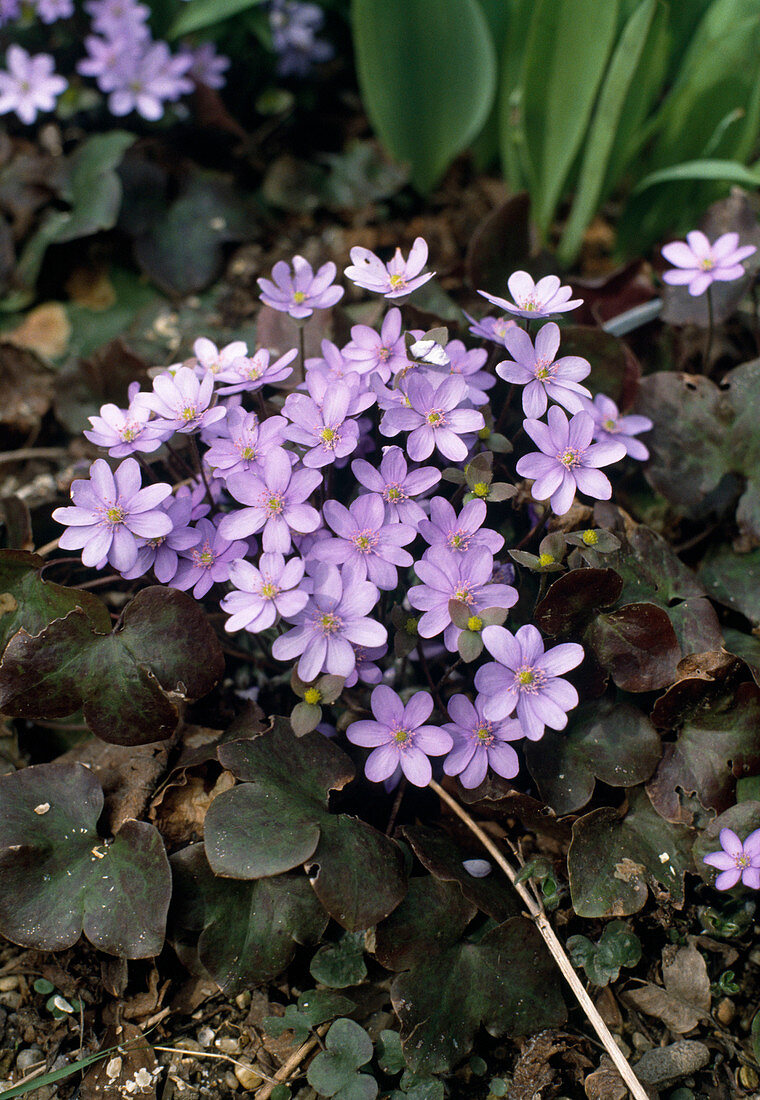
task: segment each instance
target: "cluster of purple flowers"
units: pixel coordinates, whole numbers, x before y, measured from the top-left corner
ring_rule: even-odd
[[[317,37],[324,24],[324,13],[317,4],[295,0],[271,0],[268,13],[273,47],[277,56],[277,73],[284,77],[290,76],[303,77],[309,74],[314,65],[330,60],[334,54],[333,45]]]
[[[514,741],[541,738],[545,728],[562,729],[579,697],[563,676],[584,658],[581,646],[569,642],[546,650],[536,628],[525,624],[514,632],[502,625],[519,598],[512,575],[496,557],[506,548],[495,509],[477,483],[470,499],[451,501],[441,489],[442,466],[472,462],[489,435],[484,412],[497,377],[486,368],[487,353],[439,332],[404,331],[398,301],[426,282],[427,244],[418,237],[406,260],[399,249],[387,263],[363,249],[352,249],[347,275],[356,285],[394,301],[378,329],[356,324],[345,347],[323,340],[321,354],[294,368],[295,349],[272,361],[268,348],[250,351],[241,340],[219,348],[204,336],[196,341],[192,358],[155,373],[150,393],[130,386],[127,408],[104,404],[85,435],[118,463],[114,470],[101,458],[71,487],[72,505],[53,514],[65,527],[61,547],[81,550],[83,563],[100,569],[108,563],[131,580],[152,570],[157,580],[202,597],[218,584],[227,630],[255,634],[276,660],[293,663],[301,682],[312,684],[324,675],[372,687],[372,719],[354,721],[346,730],[349,741],[372,749],[365,769],[370,779],[390,783],[402,776],[421,786],[432,777],[431,757],[443,757],[442,770],[474,788],[492,771],[512,779],[520,767]],[[611,487],[599,468],[628,454],[647,455],[634,434],[651,426],[643,417],[620,416],[613,402],[581,385],[591,367],[577,356],[559,357],[560,329],[550,321],[532,339],[518,324],[505,326],[501,343],[514,358],[497,365],[496,375],[523,388],[526,433],[541,449],[518,460],[517,472],[534,480],[533,495],[563,513],[578,490],[593,497],[608,498]],[[475,673],[473,699],[461,691],[450,697],[446,725],[429,724],[435,701],[426,690],[409,694],[388,651],[387,610],[394,592],[415,640],[406,660],[419,662],[460,652],[466,634],[491,656]],[[302,323],[342,298],[334,263],[315,270],[298,255],[260,280],[263,302]],[[510,280],[515,316],[537,318],[574,307],[569,290],[550,277],[536,285],[520,272]],[[183,479],[177,487],[154,477],[155,462]],[[177,464],[195,463],[189,480]],[[142,468],[150,470],[150,483],[143,487]]]

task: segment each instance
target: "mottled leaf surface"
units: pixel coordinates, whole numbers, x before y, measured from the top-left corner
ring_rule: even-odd
[[[583,639],[592,647],[599,662],[610,674],[616,685],[623,690],[631,692],[647,692],[668,686],[675,678],[675,670],[682,653],[668,613],[651,603],[631,603],[610,612],[597,615]]]

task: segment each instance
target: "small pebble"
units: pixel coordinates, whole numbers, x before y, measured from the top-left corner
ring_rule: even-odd
[[[719,1021],[723,1026],[729,1026],[733,1021],[736,1014],[736,1007],[733,1001],[729,998],[724,998],[719,1003],[716,1010],[716,1014]]]
[[[45,1059],[44,1051],[38,1046],[34,1045],[19,1051],[16,1061],[16,1068],[21,1071],[27,1071],[32,1065],[37,1065]]]
[[[652,1049],[653,1044],[642,1032],[634,1032],[632,1036],[632,1042],[634,1047],[637,1051],[642,1052]]]
[[[643,1085],[663,1086],[674,1082],[708,1065],[711,1057],[709,1049],[701,1042],[690,1040],[682,1040],[665,1047],[652,1049],[644,1053],[641,1058],[633,1067]]]
[[[7,992],[19,989],[19,979],[17,975],[8,975],[0,978],[0,992]]]
[[[229,1037],[224,1037],[222,1038],[216,1039],[214,1044],[216,1048],[225,1053],[237,1053],[240,1049],[240,1039]]]
[[[21,1007],[23,999],[22,994],[12,991],[0,993],[0,1001],[4,1006],[13,1011],[17,1011]]]
[[[757,1088],[760,1083],[760,1078],[755,1070],[751,1067],[747,1065],[742,1065],[739,1070],[738,1076],[741,1085],[748,1090],[753,1090]]]
[[[240,1065],[236,1065],[234,1069],[234,1074],[237,1080],[242,1087],[247,1090],[252,1090],[258,1087],[263,1082],[263,1078],[251,1068]]]
[[[235,997],[235,1002],[238,1008],[245,1011],[250,1005],[251,1001],[251,992],[246,990]]]
[[[211,1028],[206,1026],[200,1029],[197,1034],[198,1043],[205,1049],[210,1047],[214,1041],[215,1037],[215,1032]]]

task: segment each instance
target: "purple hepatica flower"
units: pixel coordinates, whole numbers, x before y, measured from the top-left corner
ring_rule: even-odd
[[[274,415],[260,423],[256,414],[239,407],[228,410],[225,424],[226,434],[215,439],[203,458],[215,478],[227,478],[234,474],[240,474],[252,471],[262,473],[264,457],[275,447],[280,447],[284,440],[287,423],[284,417]]]
[[[339,571],[335,566],[321,565],[313,572],[314,591],[305,610],[295,617],[296,626],[273,641],[272,654],[278,660],[288,661],[300,655],[297,671],[303,681],[311,682],[323,671],[348,678],[356,662],[353,645],[370,647],[382,645],[387,641],[387,631],[381,624],[367,617],[378,601],[378,588],[369,581],[360,579],[349,565]]]
[[[402,326],[401,312],[396,306],[388,311],[383,321],[380,333],[376,332],[372,327],[364,325],[353,326],[351,330],[352,341],[343,349],[343,357],[354,364],[359,373],[376,372],[383,382],[387,382],[392,374],[406,366],[408,362],[405,342],[401,332]]]
[[[178,498],[169,498],[161,506],[172,521],[172,529],[168,534],[141,541],[135,566],[121,572],[125,579],[134,579],[142,576],[152,567],[157,580],[163,584],[169,584],[176,574],[179,562],[178,553],[189,549],[200,541],[201,535],[197,528],[189,527],[192,511],[192,502],[189,496]]]
[[[22,122],[28,125],[34,122],[39,111],[46,112],[54,109],[57,97],[66,89],[68,82],[54,71],[54,58],[46,53],[32,56],[19,45],[14,44],[8,47],[6,55],[7,72],[0,72],[0,115],[13,111]]]
[[[123,410],[110,403],[101,407],[99,416],[89,417],[92,428],[83,432],[86,438],[100,447],[107,448],[110,456],[116,458],[126,457],[136,452],[150,453],[158,449],[163,441],[171,434],[171,430],[162,429],[149,422],[151,410],[145,401],[147,394],[139,394],[131,401],[128,409]]]
[[[465,604],[474,616],[488,608],[510,608],[517,602],[518,592],[509,585],[491,583],[493,556],[486,548],[474,547],[463,554],[455,553],[437,545],[426,552],[423,559],[415,564],[415,572],[423,583],[410,589],[408,595],[409,603],[415,608],[424,612],[418,622],[417,628],[421,638],[432,638],[444,631],[444,642],[450,653],[455,651],[460,629],[452,624],[449,608],[450,601],[454,600]]]
[[[172,521],[160,505],[171,493],[171,486],[162,482],[142,488],[140,466],[134,458],[126,458],[113,473],[104,459],[97,459],[90,468],[90,480],[75,480],[71,487],[71,498],[75,506],[59,508],[53,512],[53,519],[67,527],[59,539],[59,547],[69,550],[82,549],[82,564],[101,568],[108,562],[118,571],[129,570],[135,564],[138,554],[138,538],[153,538],[169,534],[172,529]]]
[[[542,327],[536,336],[535,348],[527,332],[517,327],[506,335],[504,343],[507,349],[514,358],[497,364],[496,373],[506,381],[524,386],[522,401],[525,415],[533,418],[542,416],[547,408],[549,398],[573,413],[578,412],[584,407],[581,395],[590,398],[590,391],[579,382],[590,373],[591,367],[589,361],[577,356],[568,356],[555,359],[560,343],[560,329],[555,323],[551,322]]]
[[[0,27],[19,18],[21,11],[21,0],[0,0]]]
[[[715,882],[716,888],[720,890],[732,889],[741,879],[742,884],[753,889],[760,889],[760,829],[752,831],[743,843],[735,832],[729,828],[720,830],[719,841],[723,851],[709,854],[702,859],[704,863],[721,871]]]
[[[351,688],[360,680],[364,683],[374,685],[380,683],[382,679],[382,669],[374,662],[387,654],[387,645],[371,647],[365,647],[353,645],[356,663],[354,669],[345,680],[344,687]]]
[[[380,494],[386,506],[386,522],[392,524],[401,522],[415,527],[426,518],[423,509],[411,498],[427,492],[440,482],[441,472],[433,466],[427,466],[408,472],[407,463],[402,450],[396,446],[390,446],[385,449],[379,471],[366,460],[357,459],[352,462],[352,471],[357,481],[374,494]]]
[[[293,348],[270,364],[270,351],[261,348],[251,357],[239,357],[217,375],[217,383],[227,383],[218,387],[219,396],[226,396],[244,392],[255,392],[267,384],[277,383],[289,377],[294,369],[288,365],[297,357],[298,350]]]
[[[745,272],[742,261],[757,251],[754,245],[739,246],[739,235],[735,232],[724,233],[712,244],[702,231],[696,230],[687,234],[686,241],[675,241],[663,247],[662,256],[676,267],[663,273],[663,280],[670,285],[688,285],[689,295],[696,296],[703,294],[714,281],[732,281],[743,276]]]
[[[609,480],[598,468],[617,461],[625,456],[626,448],[620,441],[591,444],[594,431],[593,417],[584,411],[575,414],[569,422],[565,414],[555,405],[548,411],[548,426],[539,420],[529,418],[524,421],[524,429],[539,447],[542,453],[535,452],[522,457],[516,465],[517,473],[521,476],[535,479],[531,492],[535,501],[548,499],[556,515],[563,515],[570,509],[576,490],[597,499],[610,499],[612,490]]]
[[[217,54],[214,44],[210,42],[205,42],[194,48],[185,48],[182,52],[190,56],[192,62],[187,74],[196,82],[212,89],[220,89],[225,86],[226,80],[224,74],[231,64],[228,57]]]
[[[193,351],[197,361],[197,372],[201,378],[207,373],[218,376],[230,369],[237,360],[247,357],[248,349],[245,341],[235,341],[220,349],[209,339],[205,337],[200,337],[193,343]]]
[[[188,550],[181,552],[177,571],[171,582],[172,587],[186,591],[192,588],[194,597],[199,600],[207,593],[214,583],[228,580],[233,562],[242,558],[250,551],[246,541],[231,541],[223,537],[211,520],[204,518],[198,521],[197,527],[199,539],[195,546]]]
[[[491,303],[515,315],[527,318],[546,317],[573,309],[582,304],[583,299],[569,300],[573,290],[568,286],[561,287],[559,278],[553,275],[547,276],[535,283],[531,276],[525,271],[516,271],[508,278],[508,288],[514,299],[514,303],[481,290],[477,291]]]
[[[318,469],[352,453],[358,445],[359,429],[355,421],[347,419],[353,392],[345,382],[336,382],[326,391],[321,406],[313,397],[302,394],[289,394],[283,409],[284,415],[292,422],[287,429],[287,438],[308,448],[302,459],[304,466]]]
[[[499,317],[487,316],[477,320],[465,312],[465,315],[470,322],[469,332],[474,335],[498,344],[504,345],[504,338],[507,332],[518,324],[514,319],[503,316]]]
[[[185,434],[194,433],[224,418],[227,412],[224,406],[210,407],[213,397],[214,377],[209,373],[200,380],[192,369],[182,366],[174,373],[164,372],[153,380],[153,394],[146,395],[145,402],[157,415],[156,426]]]
[[[150,44],[145,43],[144,53],[132,48],[124,52],[123,61],[118,70],[120,82],[109,95],[108,106],[113,115],[120,117],[135,111],[143,118],[149,121],[155,121],[161,118],[164,112],[164,101],[176,101],[182,95],[193,91],[194,86],[187,74],[193,59],[183,53],[172,58],[167,44],[163,40]]]
[[[325,392],[333,382],[347,380],[352,376],[354,380],[351,384],[355,385],[363,373],[350,361],[345,358],[343,352],[331,341],[324,339],[321,343],[322,356],[309,358],[306,362],[307,374],[307,384],[311,391],[313,387],[309,381],[316,371],[324,381]]]
[[[488,390],[494,386],[496,381],[492,374],[482,369],[485,365],[488,357],[487,351],[483,348],[467,350],[461,340],[452,340],[447,344],[445,349],[450,361],[448,366],[447,373],[463,376],[467,384],[467,399],[478,408],[488,402]]]
[[[505,627],[491,625],[483,628],[482,635],[485,646],[496,660],[480,667],[475,676],[475,687],[483,697],[482,713],[495,722],[508,717],[515,711],[526,737],[535,741],[543,736],[545,725],[557,731],[566,727],[567,711],[577,706],[578,696],[575,688],[559,676],[580,664],[584,657],[583,647],[576,643],[562,643],[545,652],[540,632],[532,625],[522,626],[514,636]]]
[[[444,773],[451,776],[458,775],[463,787],[470,789],[478,786],[485,778],[489,766],[499,775],[505,778],[514,778],[519,772],[519,760],[517,754],[508,742],[522,739],[525,735],[518,720],[506,718],[500,721],[489,721],[482,712],[482,696],[477,699],[475,705],[463,694],[453,695],[447,705],[449,714],[453,721],[442,728],[451,734],[454,745],[443,765]]]
[[[629,456],[635,459],[646,460],[649,456],[649,451],[641,441],[632,437],[639,433],[650,430],[654,424],[649,418],[639,415],[620,415],[616,403],[604,394],[597,394],[592,401],[584,400],[584,409],[594,418],[594,439],[599,442],[621,442]]]
[[[110,38],[118,38],[133,43],[149,38],[150,32],[146,22],[150,14],[149,7],[131,0],[93,0],[84,7],[92,18],[93,30]]]
[[[260,558],[258,568],[247,561],[240,560],[232,564],[229,578],[236,590],[226,595],[221,602],[221,609],[231,616],[224,625],[227,632],[233,632],[243,628],[252,633],[257,633],[272,627],[280,616],[290,620],[304,609],[308,601],[308,594],[299,588],[304,576],[304,561],[295,557],[286,562],[281,553],[263,553]]]
[[[309,74],[313,65],[331,59],[335,53],[331,44],[316,37],[324,22],[324,14],[318,5],[297,0],[272,0],[269,15],[273,49],[278,54],[277,69],[278,75],[303,77]]]
[[[263,528],[262,545],[265,552],[289,553],[291,548],[291,530],[303,535],[314,531],[320,526],[320,517],[316,509],[304,503],[323,479],[319,471],[307,469],[293,471],[289,454],[282,447],[273,447],[262,460],[262,473],[233,474],[227,481],[227,489],[234,499],[247,506],[225,516],[220,523],[220,532],[227,538],[245,538]]]
[[[404,261],[401,251],[398,247],[393,258],[388,264],[384,264],[380,258],[368,249],[358,246],[351,248],[350,255],[352,263],[343,273],[359,287],[381,294],[390,299],[405,296],[431,279],[435,273],[420,274],[428,259],[428,246],[423,238],[417,236],[410,251],[408,259]]]
[[[41,20],[44,24],[52,24],[61,19],[70,17],[74,12],[74,7],[73,0],[37,0],[36,7],[36,11]]]
[[[337,270],[334,263],[329,262],[321,266],[315,275],[311,265],[301,255],[295,255],[292,270],[285,261],[276,262],[272,271],[272,280],[261,278],[257,280],[262,292],[260,296],[262,301],[270,307],[287,313],[296,320],[302,320],[311,316],[314,309],[326,309],[336,304],[343,297],[344,289],[333,284]]]
[[[391,777],[399,765],[411,784],[421,787],[427,786],[432,777],[432,768],[428,756],[441,756],[452,748],[453,742],[449,733],[437,727],[425,724],[433,709],[433,700],[429,693],[422,691],[415,693],[405,705],[395,691],[386,685],[380,685],[372,691],[371,706],[376,720],[365,720],[352,723],[346,731],[347,738],[354,744],[375,749],[365,763],[365,774],[372,782],[381,782]]]
[[[430,519],[422,519],[417,526],[419,533],[430,546],[441,546],[453,552],[461,554],[468,552],[472,546],[484,547],[493,554],[498,553],[504,545],[504,538],[496,531],[489,529],[481,529],[486,518],[487,508],[485,501],[481,499],[473,499],[464,505],[458,518],[452,505],[445,498],[437,496],[430,501]]]
[[[94,35],[87,35],[84,40],[88,56],[77,62],[76,68],[79,73],[96,79],[99,89],[106,94],[120,86],[122,79],[120,68],[123,62],[124,40],[120,38],[101,38]]]
[[[464,433],[481,430],[485,425],[482,414],[474,409],[457,408],[467,396],[467,382],[459,375],[449,376],[436,388],[426,379],[414,373],[409,379],[407,387],[408,407],[393,407],[384,414],[381,424],[381,433],[391,437],[403,430],[410,431],[406,447],[409,457],[416,461],[428,458],[436,447],[444,457],[457,462],[465,461],[468,453],[467,445],[459,437]]]
[[[323,509],[324,519],[339,537],[321,541],[315,546],[313,554],[319,560],[339,565],[350,562],[355,566],[356,575],[363,579],[367,577],[381,590],[392,591],[398,583],[397,567],[407,567],[413,564],[413,556],[402,548],[417,537],[414,528],[402,523],[385,524],[385,506],[381,495],[369,494],[360,497],[347,508],[335,500],[326,500]]]

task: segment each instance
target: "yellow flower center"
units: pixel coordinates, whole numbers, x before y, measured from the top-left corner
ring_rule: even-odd
[[[196,418],[197,414],[197,410],[195,406],[189,406],[181,410],[180,419],[187,423]]]
[[[487,497],[489,493],[489,485],[484,482],[478,482],[471,488],[474,495],[481,498]]]
[[[407,633],[413,635],[417,634],[418,619],[412,617],[408,617],[404,625],[404,628]]]
[[[240,453],[242,458],[247,461],[254,460],[256,452],[254,447],[248,446],[242,449]]]
[[[335,438],[337,433],[336,434],[335,430],[329,427],[324,427],[320,433],[320,438],[326,443],[332,442]]]
[[[389,280],[391,288],[395,290],[406,285],[406,282],[404,276],[399,274],[391,275]]]
[[[110,523],[115,525],[123,523],[126,514],[122,508],[118,506],[113,506],[106,511],[106,517]]]
[[[476,738],[482,742],[487,742],[492,740],[492,728],[490,723],[485,723],[475,731]]]
[[[268,582],[263,584],[260,591],[261,596],[265,599],[274,599],[278,592],[278,588],[273,582]]]
[[[322,693],[317,687],[311,687],[306,689],[304,696],[304,701],[310,705],[316,705],[320,703],[322,698]]]
[[[539,566],[544,567],[554,563],[555,561],[554,556],[548,553],[542,553],[539,557]]]
[[[478,431],[478,438],[483,441],[487,440],[490,436],[491,432],[490,428],[486,426]]]
[[[586,546],[595,546],[598,542],[598,535],[596,531],[592,530],[587,530],[582,533],[582,540]]]
[[[710,257],[704,257],[700,262],[699,267],[704,271],[708,271],[712,270],[715,265],[715,261]]]
[[[435,410],[428,413],[427,418],[427,422],[432,426],[439,426],[443,420],[443,416],[441,412]]]
[[[526,669],[518,672],[516,678],[519,684],[526,686],[532,684],[534,680],[534,674],[532,670]]]
[[[573,448],[569,448],[557,456],[558,460],[568,469],[576,467],[580,464],[580,454],[578,450]]]
[[[396,744],[403,745],[409,741],[410,737],[410,731],[403,728],[398,728],[393,731],[393,738]]]
[[[478,616],[474,615],[469,618],[467,624],[467,629],[472,632],[480,632],[483,627],[483,620]]]
[[[293,300],[295,304],[300,304],[305,301],[306,295],[303,291],[295,291],[293,295]]]
[[[338,616],[333,613],[329,612],[324,614],[320,617],[319,622],[323,632],[326,634],[333,634],[339,629],[341,622]]]

